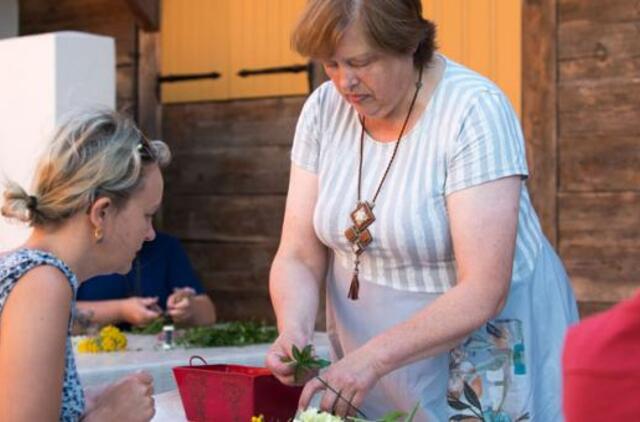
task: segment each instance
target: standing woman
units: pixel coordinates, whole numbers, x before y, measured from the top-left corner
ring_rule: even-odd
[[[281,242],[271,269],[270,288],[280,334],[267,357],[267,364],[283,382],[293,383],[292,367],[280,361],[295,346],[311,343],[322,283],[326,282],[327,324],[334,362],[320,377],[330,385],[321,398],[321,408],[375,418],[393,409],[409,410],[419,401],[420,420],[441,421],[462,419],[555,421],[561,419],[559,355],[566,326],[577,319],[576,303],[562,264],[543,235],[524,183],[528,173],[520,124],[506,97],[491,81],[435,52],[435,25],[422,18],[421,0],[310,0],[293,34],[293,46],[302,54],[320,61],[330,79],[310,95],[299,118],[293,146],[291,175]],[[305,407],[314,393],[326,388],[319,379],[309,380],[299,403]]]
[[[163,184],[160,168],[169,162],[169,148],[161,141],[148,142],[131,120],[111,111],[93,111],[73,117],[57,131],[39,163],[31,194],[11,182],[4,191],[3,216],[26,222],[34,228],[24,246],[0,256],[0,421],[75,421],[81,418],[86,421],[148,421],[154,415],[152,378],[146,373],[135,373],[99,391],[84,392],[79,382],[70,341],[70,330],[78,285],[90,277],[100,274],[129,271],[131,263],[144,242],[155,238],[151,220],[161,204]]]

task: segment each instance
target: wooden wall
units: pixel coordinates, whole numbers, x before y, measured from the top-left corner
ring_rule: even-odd
[[[570,275],[584,314],[607,308],[613,303],[630,296],[640,285],[640,5],[637,0],[558,0],[557,54],[558,162],[557,208],[558,248]]]
[[[305,97],[164,105],[163,110],[163,133],[174,154],[174,160],[167,172],[163,226],[166,230],[180,236],[209,293],[215,301],[221,319],[253,319],[273,321],[274,317],[268,294],[268,278],[270,265],[278,244],[282,221],[290,164],[289,151],[297,118]]]
[[[57,31],[81,31],[110,36],[115,38],[116,46],[117,82],[117,108],[135,115],[136,105],[137,37],[137,30],[134,18],[125,0],[19,0],[19,13],[20,17],[19,30],[20,35],[26,35]]]

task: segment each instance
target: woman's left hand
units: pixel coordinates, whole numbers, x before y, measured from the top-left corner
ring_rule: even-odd
[[[321,390],[325,390],[320,403],[320,410],[331,412],[339,416],[345,416],[349,415],[362,417],[364,415],[357,415],[356,409],[362,404],[367,393],[373,387],[383,374],[374,355],[362,349],[358,349],[333,364],[325,371],[307,383],[302,392],[299,403],[299,409],[306,409],[314,394]],[[329,385],[330,390],[322,381]]]
[[[183,288],[176,288],[167,300],[167,311],[175,323],[189,323],[193,318],[193,313],[192,299],[195,294],[195,290],[189,287]]]

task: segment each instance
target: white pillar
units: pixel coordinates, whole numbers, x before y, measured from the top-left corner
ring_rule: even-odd
[[[87,106],[115,107],[115,47],[113,38],[77,32],[59,32],[0,40],[0,184],[3,176],[17,182],[29,192],[37,159],[53,130],[69,112]],[[0,251],[13,248],[21,244],[29,234],[28,228],[0,217]],[[0,193],[4,190],[0,185]]]

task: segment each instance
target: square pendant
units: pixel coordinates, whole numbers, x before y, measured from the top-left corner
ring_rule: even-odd
[[[367,246],[371,243],[373,239],[369,231],[365,229],[364,231],[357,233],[357,237],[351,243],[352,249],[357,256],[363,253]],[[351,228],[354,232],[353,228]]]
[[[348,228],[344,231],[344,235],[347,240],[351,243],[354,243],[358,238],[358,233],[356,228],[352,226]]]
[[[360,202],[356,208],[351,214],[351,218],[355,225],[358,230],[361,231],[363,230],[375,221],[375,217],[370,206],[367,202]]]
[[[360,233],[358,237],[358,243],[363,247],[361,248],[366,248],[372,241],[373,239],[369,230],[367,229],[366,229]]]

